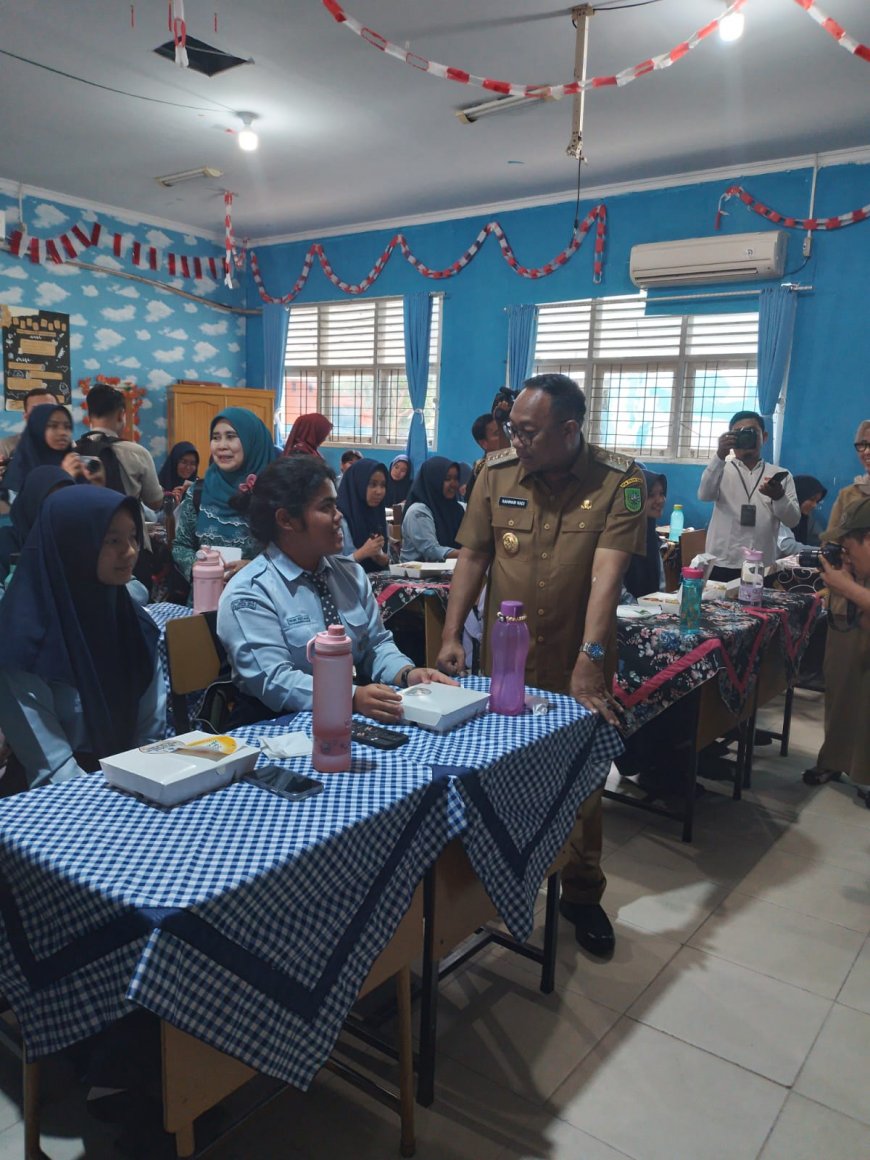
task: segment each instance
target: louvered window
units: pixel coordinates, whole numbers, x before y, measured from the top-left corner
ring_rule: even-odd
[[[281,413],[285,437],[296,417],[316,410],[334,422],[329,442],[399,447],[405,444],[412,413],[406,375],[402,298],[394,297],[291,307],[285,358],[284,398]],[[437,422],[442,296],[433,294],[429,382],[424,412],[427,434],[432,442]]]
[[[589,441],[646,458],[709,458],[734,411],[757,408],[757,312],[695,315],[648,314],[645,294],[540,305],[535,353],[535,373],[558,371],[572,376],[586,390],[588,415],[585,427]]]

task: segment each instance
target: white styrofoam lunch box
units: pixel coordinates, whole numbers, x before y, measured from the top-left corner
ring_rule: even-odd
[[[252,771],[260,751],[250,746],[239,744],[235,752],[218,760],[209,757],[173,752],[168,746],[207,739],[210,735],[202,731],[193,731],[179,735],[169,742],[133,749],[102,759],[100,763],[108,784],[163,806],[172,806],[226,785]]]
[[[487,709],[489,693],[443,684],[432,683],[416,685],[400,692],[403,702],[403,719],[440,733],[447,732]]]

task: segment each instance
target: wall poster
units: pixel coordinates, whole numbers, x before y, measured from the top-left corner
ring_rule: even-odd
[[[28,391],[41,387],[54,394],[62,404],[69,405],[71,400],[70,327],[69,315],[47,311],[18,310],[14,308],[4,308],[2,315],[4,373],[5,377],[5,411],[24,411],[23,400]]]

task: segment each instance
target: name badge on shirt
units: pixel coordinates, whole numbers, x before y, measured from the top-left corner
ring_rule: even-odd
[[[754,527],[756,524],[756,507],[752,504],[741,504],[740,525],[746,527]]]
[[[525,508],[528,504],[528,500],[524,498],[505,496],[501,496],[498,501],[500,506],[515,508]]]

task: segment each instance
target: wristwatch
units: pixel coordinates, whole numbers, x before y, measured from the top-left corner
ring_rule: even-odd
[[[605,657],[605,647],[599,642],[593,641],[591,642],[584,642],[581,646],[579,652],[586,655],[594,662],[599,663],[603,661]]]

